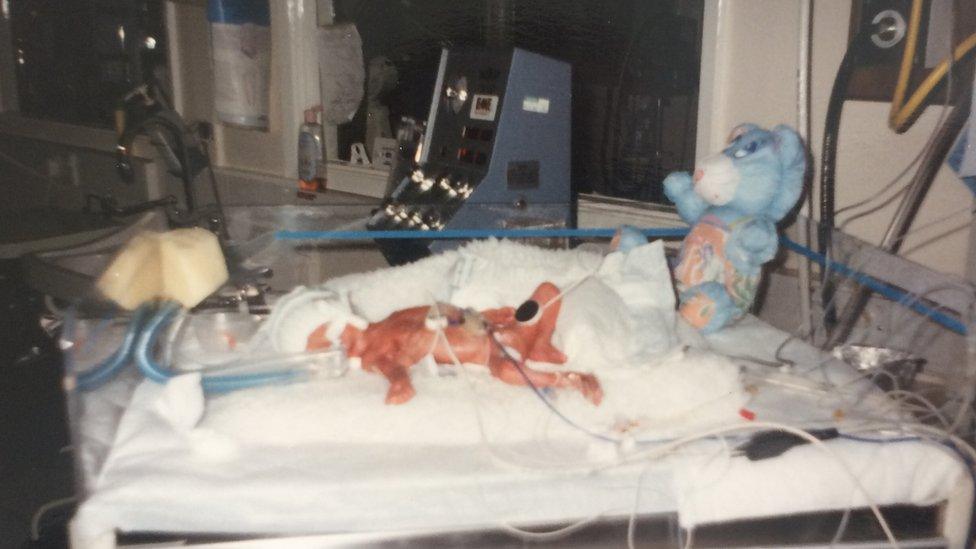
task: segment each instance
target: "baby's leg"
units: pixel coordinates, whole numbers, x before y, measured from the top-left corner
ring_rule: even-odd
[[[595,405],[599,405],[603,395],[599,382],[593,375],[574,372],[543,372],[534,370],[524,365],[520,367],[504,356],[493,355],[489,362],[489,367],[493,376],[508,384],[524,386],[530,383],[539,388],[549,387],[564,388],[573,388],[580,391],[584,397]]]
[[[395,357],[387,357],[365,352],[362,358],[362,368],[367,371],[379,371],[389,382],[389,387],[385,399],[385,404],[401,404],[410,400],[416,393],[409,376],[408,368],[400,364]]]
[[[416,393],[409,376],[407,369],[401,366],[395,366],[387,370],[381,369],[381,371],[390,383],[385,399],[385,404],[401,404],[405,403],[414,397]]]

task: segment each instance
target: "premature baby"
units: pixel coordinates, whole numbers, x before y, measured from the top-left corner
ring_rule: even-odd
[[[288,330],[288,323],[283,321],[284,315],[298,313],[308,318],[317,313],[322,321],[308,334],[288,334],[291,339],[304,337],[304,350],[314,350],[341,345],[349,358],[359,358],[364,371],[382,373],[390,383],[385,400],[389,404],[403,404],[416,395],[408,370],[429,355],[439,364],[469,363],[486,365],[493,376],[509,384],[575,389],[596,406],[601,402],[602,390],[594,375],[576,372],[545,372],[531,369],[525,364],[526,360],[560,364],[566,363],[566,356],[551,344],[561,304],[559,289],[546,281],[537,287],[531,297],[518,308],[505,307],[477,312],[442,303],[399,310],[379,322],[369,323],[354,315],[345,301],[329,291],[304,290],[291,294],[277,305],[272,323],[274,333]]]

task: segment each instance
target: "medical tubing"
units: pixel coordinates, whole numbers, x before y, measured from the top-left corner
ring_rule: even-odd
[[[279,231],[275,233],[275,240],[368,240],[391,239],[413,239],[436,240],[494,238],[612,238],[618,229],[604,228],[590,228],[588,229],[451,229],[436,231],[387,230],[383,231]],[[658,228],[638,229],[641,233],[650,238],[682,238],[690,231],[685,226],[677,228]]]
[[[933,145],[946,118],[952,109],[951,98],[947,95],[938,118],[927,140],[913,159],[900,171],[871,196],[854,203],[835,210],[835,225],[842,233],[851,222],[879,211],[905,193],[908,189],[910,182],[906,183],[889,197],[883,199],[883,195],[896,186],[921,160],[929,148]],[[863,211],[851,214],[837,225],[836,218],[841,214],[870,204],[877,200],[882,200],[880,203],[869,207]]]
[[[789,249],[807,257],[823,266],[827,269],[832,270],[856,282],[897,303],[908,307],[918,313],[930,318],[944,327],[959,334],[966,335],[967,327],[959,320],[915,300],[908,293],[886,284],[866,274],[860,272],[842,263],[827,259],[824,255],[803,246],[784,236],[780,238],[781,243]]]
[[[970,114],[972,87],[965,87],[956,97],[957,105],[938,131],[938,135],[930,148],[926,150],[925,155],[890,223],[879,246],[882,251],[897,254],[922,203],[958,136],[965,126]],[[828,339],[828,346],[835,345],[844,339],[865,306],[869,295],[863,287],[856,290],[846,303],[843,312],[836,328]]]
[[[113,378],[124,368],[131,358],[134,345],[149,309],[148,305],[142,305],[134,313],[119,347],[113,354],[97,366],[76,375],[76,387],[83,391],[90,391],[100,387]]]
[[[524,365],[521,360],[511,355],[506,347],[498,338],[497,333],[490,328],[486,326],[486,329],[491,339],[499,349],[513,364],[528,386],[553,414],[560,418],[563,422],[577,430],[595,439],[615,444],[623,443],[626,439],[607,436],[593,431],[577,423],[563,413],[551,403],[551,401],[543,394],[541,390],[530,378],[524,369]],[[656,440],[652,441],[637,441],[651,443],[665,442],[665,440]]]
[[[613,465],[618,466],[639,461],[661,458],[687,444],[701,440],[719,438],[731,433],[768,430],[773,430],[792,434],[810,443],[824,452],[841,468],[858,491],[862,494],[866,504],[872,511],[891,546],[901,547],[881,512],[879,506],[875,503],[866,489],[850,466],[825,443],[800,428],[778,422],[762,421],[755,421],[731,426],[723,426],[703,431],[667,442],[658,446],[637,452]]]
[[[898,74],[889,112],[889,126],[897,131],[898,124],[895,122],[902,107],[916,53],[922,14],[922,0],[913,0],[911,8],[903,52]]]
[[[934,442],[950,450],[965,466],[971,482],[976,490],[976,463],[959,448],[953,441],[948,439],[936,440],[920,436],[908,436],[885,438],[864,437],[860,436],[841,433],[840,438],[864,443],[883,444],[906,442],[910,442],[927,441]],[[976,539],[976,506],[974,506],[971,513],[969,526],[967,530],[969,533],[969,539]]]
[[[726,434],[736,432],[769,429],[792,434],[819,447],[835,460],[847,474],[857,489],[861,492],[889,542],[894,547],[900,546],[879,508],[847,463],[827,447],[825,443],[802,429],[780,423],[770,422],[756,422],[748,424],[738,425],[709,430],[681,438],[664,439],[657,441],[634,441],[638,443],[657,443],[658,447],[639,452],[638,456],[651,459],[665,455],[688,443],[700,440],[719,438]],[[523,369],[522,362],[511,355],[493,331],[488,327],[490,338],[507,358],[512,361],[523,378],[539,399],[558,417],[567,424],[588,435],[599,440],[617,443],[624,441],[593,432],[576,423],[560,412],[531,380]],[[869,443],[882,444],[915,441],[921,440],[925,437],[914,436],[883,438],[869,438],[840,432],[840,438]],[[969,461],[962,456],[962,451],[952,442],[959,439],[948,432],[945,437],[940,437],[938,441],[953,450],[969,465]],[[970,466],[970,475],[974,474]]]
[[[873,502],[869,494],[845,461],[828,448],[825,443],[801,429],[780,423],[768,422],[757,422],[753,423],[719,428],[680,438],[651,441],[635,440],[638,444],[642,443],[659,444],[660,446],[641,453],[649,460],[665,455],[690,442],[716,438],[732,432],[771,429],[792,434],[818,446],[837,462],[862,494],[871,509],[890,544],[894,547],[900,546],[877,504]],[[490,328],[488,333],[504,355],[511,360],[528,385],[553,413],[567,424],[596,439],[616,443],[624,441],[595,433],[576,423],[560,412],[531,380],[523,369],[521,361],[512,356]],[[884,442],[872,440],[871,442]]]
[[[870,44],[870,29],[866,28],[856,35],[846,51],[836,74],[831,91],[827,109],[821,156],[820,187],[820,223],[818,227],[818,251],[825,256],[830,254],[835,211],[835,176],[838,138],[844,102],[851,75],[862,50]],[[833,289],[828,272],[824,269],[821,273],[821,300],[826,314],[825,323],[832,326],[834,320],[834,314],[830,305]]]
[[[170,379],[180,374],[168,369],[155,361],[152,355],[158,337],[181,307],[177,302],[166,302],[149,320],[141,332],[135,347],[135,361],[140,371],[148,378],[159,383],[165,383]],[[284,370],[249,374],[218,376],[201,376],[201,387],[205,393],[222,393],[261,386],[273,383],[295,380],[301,372],[297,370]]]

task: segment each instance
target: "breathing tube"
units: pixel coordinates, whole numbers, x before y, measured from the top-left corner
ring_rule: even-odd
[[[834,80],[827,109],[821,157],[820,190],[820,222],[818,226],[818,250],[823,256],[831,257],[832,237],[835,224],[835,178],[838,137],[842,112],[851,75],[861,55],[871,44],[869,30],[862,30],[853,38],[843,58]],[[831,327],[837,320],[833,306],[834,289],[827,269],[821,271],[822,304],[824,308],[824,324]]]
[[[181,304],[174,302],[164,302],[140,331],[135,347],[135,361],[138,368],[148,379],[160,383],[165,383],[170,379],[184,373],[175,371],[156,361],[153,355],[157,340],[180,310]],[[285,369],[234,375],[201,375],[201,385],[204,393],[223,393],[277,383],[294,381],[308,373],[301,369]]]
[[[150,309],[149,305],[143,305],[136,310],[119,347],[112,355],[99,364],[81,373],[76,376],[76,386],[79,390],[88,391],[97,389],[116,376],[131,360],[132,352],[140,330]]]
[[[99,388],[115,377],[129,364],[134,362],[140,372],[151,381],[162,383],[189,372],[174,370],[159,362],[154,356],[158,340],[183,307],[177,302],[165,302],[161,304],[143,304],[133,314],[119,347],[107,359],[75,376],[75,387],[81,391],[91,391]],[[305,378],[312,372],[320,368],[305,363],[317,361],[315,355],[302,354],[301,356],[281,356],[221,365],[223,369],[252,369],[268,366],[268,370],[243,373],[201,376],[201,385],[204,393],[222,393],[279,383],[297,381]],[[294,365],[296,357],[301,364]]]

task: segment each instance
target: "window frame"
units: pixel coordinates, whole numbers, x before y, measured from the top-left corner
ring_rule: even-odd
[[[209,54],[205,56],[206,66],[201,65],[200,49],[209,52],[209,32],[202,38],[201,15],[205,18],[206,0],[167,0],[164,5],[170,75],[173,85],[173,98],[175,110],[192,120],[206,119],[214,123],[214,160],[218,170],[250,172],[278,183],[290,183],[297,175],[297,136],[303,108],[320,103],[316,41],[316,27],[332,23],[334,13],[333,0],[302,0],[270,1],[273,45],[272,96],[280,98],[271,105],[269,131],[263,132],[229,127],[217,122],[212,112],[212,93],[192,93],[198,89],[192,71],[209,70]],[[70,146],[107,152],[113,152],[117,136],[110,130],[28,118],[17,112],[16,83],[8,75],[14,75],[9,13],[4,11],[0,17],[0,133]],[[722,99],[719,81],[725,59],[716,55],[722,4],[705,1],[703,18],[703,36],[696,144],[696,159],[714,148],[713,113]],[[376,198],[385,188],[386,171],[337,161],[336,126],[324,124],[330,188]],[[653,210],[655,218],[664,215],[661,208],[645,208],[644,202],[621,199],[605,200],[601,197],[582,194],[579,198],[581,210],[596,202],[593,221],[603,218],[616,208],[621,215],[632,216]],[[133,154],[138,158],[152,160],[154,152],[147,139],[139,138]],[[193,33],[195,44],[187,43],[184,33]],[[198,48],[204,39],[206,48]],[[5,7],[8,0],[0,0]]]

